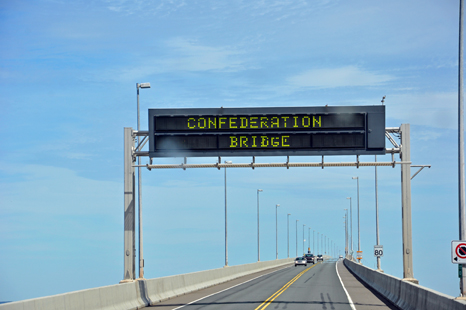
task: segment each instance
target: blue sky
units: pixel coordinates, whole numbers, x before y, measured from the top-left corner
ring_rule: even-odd
[[[432,169],[422,171],[412,182],[412,201],[414,276],[425,286],[456,297],[459,293],[457,267],[450,262],[450,241],[458,239],[457,131],[458,1],[387,1],[273,0],[191,1],[185,0],[133,1],[118,0],[68,1],[55,0],[0,2],[0,140],[0,301],[19,300],[118,283],[123,277],[123,127],[136,127],[136,83],[151,82],[152,89],[140,90],[142,129],[147,129],[147,108],[332,106],[377,105],[385,94],[388,127],[411,123],[412,164],[432,164]],[[290,256],[295,255],[295,232],[298,219],[298,243],[301,250],[304,223],[306,240],[310,228],[331,238],[341,250],[344,246],[343,209],[350,206],[346,197],[353,197],[353,229],[356,237],[356,181],[350,178],[360,176],[361,244],[365,265],[374,268],[375,220],[374,168],[281,169],[228,169],[229,264],[234,265],[256,261],[256,190],[261,187],[261,260],[275,259],[275,207],[278,203],[279,258],[287,257],[286,214],[290,213]],[[144,249],[146,279],[224,266],[224,172],[213,169],[143,171]],[[385,250],[381,265],[385,272],[402,278],[401,197],[400,168],[379,168],[380,238]],[[257,162],[285,162],[285,157],[263,157]],[[326,161],[354,161],[353,157],[328,157]],[[189,257],[188,263],[173,265],[174,257]],[[292,162],[317,161],[321,158],[298,157]],[[197,158],[188,161],[214,163],[216,158]],[[224,158],[237,162],[249,162],[251,158]],[[182,162],[178,159],[161,159],[156,162]],[[364,156],[360,161],[373,161],[373,156]],[[378,161],[388,161],[390,156],[379,156]]]

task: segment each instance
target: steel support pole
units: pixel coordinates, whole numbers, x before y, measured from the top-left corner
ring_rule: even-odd
[[[464,13],[464,9],[463,0],[460,0],[459,32],[459,39],[458,82],[458,165],[459,209],[459,240],[466,240],[466,222],[465,199],[465,175],[464,152],[464,123],[463,78],[463,29],[464,23],[463,19]],[[466,265],[462,264],[461,266],[462,270],[462,276],[460,279],[460,297],[466,297]]]
[[[414,278],[413,271],[413,260],[412,237],[411,197],[411,179],[410,164],[406,163],[401,164],[402,194],[402,223],[403,245],[403,280],[412,282],[418,284],[419,282]],[[401,140],[401,151],[400,156],[404,162],[410,162],[410,124],[402,124],[400,128]]]
[[[289,216],[292,215],[288,213],[287,216],[287,256],[289,259]]]
[[[135,159],[132,155],[132,152],[135,146],[135,141],[132,128],[124,128],[124,276],[122,282],[132,282],[135,278],[135,256],[136,252],[135,245],[135,170],[133,166]]]
[[[259,215],[259,193],[262,192],[262,189],[257,189],[257,239],[258,257],[258,261],[260,261],[260,236]]]
[[[378,199],[378,185],[377,166],[375,166],[375,188],[376,216],[376,245],[380,245],[379,232],[379,226]],[[382,272],[384,271],[381,268],[381,259],[378,255],[377,257],[377,271]],[[377,155],[375,155],[375,162],[377,162]]]
[[[357,211],[358,229],[358,251],[361,251],[360,238],[360,216],[359,199],[359,176],[357,179]],[[362,260],[359,260],[359,262],[360,264]]]
[[[350,245],[351,251],[351,255],[352,257],[354,252],[353,249],[353,235],[352,222],[353,224],[352,217],[352,200],[350,196],[350,240],[351,244]]]
[[[225,196],[225,209],[224,214],[225,212],[225,267],[229,266],[228,265],[228,243],[227,224],[227,169],[225,166],[224,171],[224,178]]]
[[[277,204],[276,207],[276,259],[278,259],[278,216],[277,216],[279,204]]]

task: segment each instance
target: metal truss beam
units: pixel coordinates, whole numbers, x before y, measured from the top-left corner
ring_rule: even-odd
[[[224,164],[220,163],[206,164],[189,164],[185,163],[177,164],[159,164],[136,165],[133,167],[145,167],[149,169],[177,169],[200,168],[253,168],[268,168],[273,167],[277,168],[281,167],[285,168],[298,167],[316,167],[320,168],[329,167],[364,167],[385,166],[389,166],[393,167],[397,164],[411,164],[411,162],[332,162],[310,163],[293,163],[289,162],[281,163],[240,163]]]

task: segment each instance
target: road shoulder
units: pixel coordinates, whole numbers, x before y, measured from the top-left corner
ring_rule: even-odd
[[[346,268],[343,263],[343,260],[339,260],[337,263],[338,272],[345,287],[352,300],[354,305],[357,310],[369,310],[378,309],[382,310],[389,309],[397,310],[398,308],[393,305],[387,300],[382,296],[374,290],[366,285],[361,281]]]

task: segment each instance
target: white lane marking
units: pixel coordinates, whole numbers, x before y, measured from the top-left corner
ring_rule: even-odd
[[[218,292],[213,293],[209,295],[205,296],[193,301],[179,307],[172,309],[173,310],[181,309],[182,308],[186,306],[194,303],[201,300],[212,296],[228,290],[236,287],[241,285],[259,278],[273,273],[289,267],[285,267],[266,274],[261,275],[257,277],[246,281],[233,286],[225,289]]]
[[[336,269],[336,271],[339,279],[344,290],[346,294],[352,310],[356,310],[356,309],[350,296],[344,285],[342,280],[339,274],[337,264],[338,266],[339,261],[337,261],[336,265],[335,263]]]

